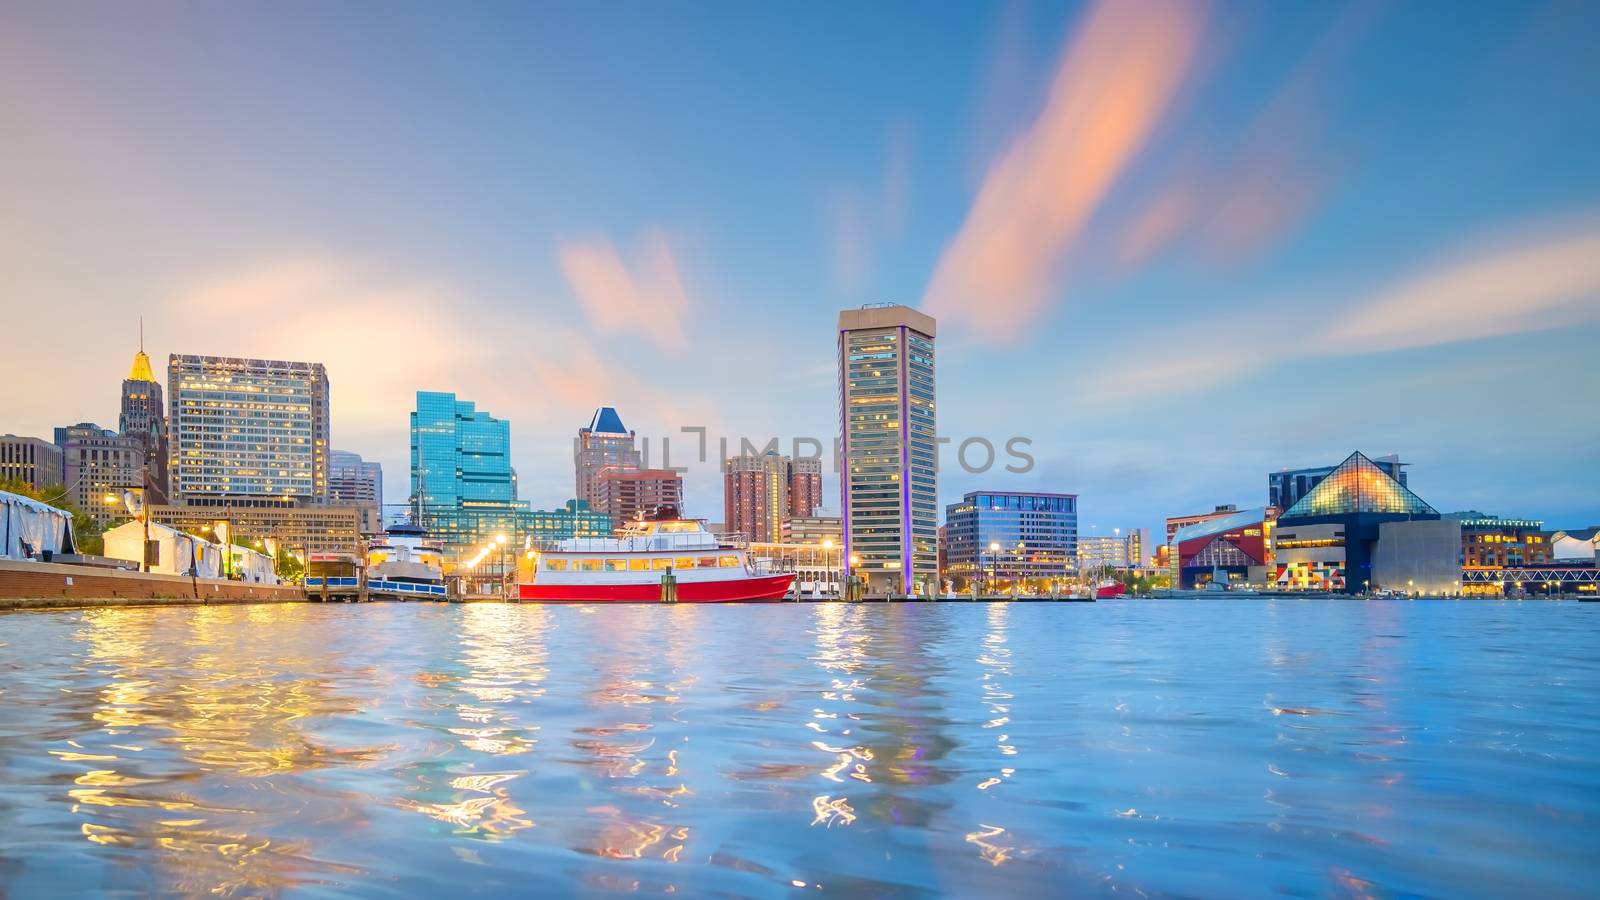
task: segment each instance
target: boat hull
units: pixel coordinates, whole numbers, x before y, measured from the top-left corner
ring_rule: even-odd
[[[758,602],[781,601],[788,593],[794,579],[794,574],[777,575],[714,581],[684,581],[677,584],[677,603]],[[544,602],[661,602],[661,589],[659,583],[615,584],[594,584],[524,583],[517,586],[516,598],[523,601]]]

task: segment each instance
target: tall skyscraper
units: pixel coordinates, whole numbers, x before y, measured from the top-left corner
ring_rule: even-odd
[[[935,357],[935,319],[899,304],[877,304],[840,312],[838,323],[842,469],[841,484],[847,566],[851,573],[865,577],[868,590],[916,593],[937,576]]]
[[[606,469],[639,469],[642,465],[641,452],[637,449],[635,432],[626,430],[615,409],[611,407],[602,407],[596,411],[589,426],[579,430],[575,449],[576,499],[585,501],[596,510],[602,509],[600,494],[600,473]]]
[[[809,517],[815,515],[817,509],[822,506],[822,462],[820,458],[796,458],[789,462],[788,474],[789,516],[800,517]]]
[[[75,425],[55,428],[54,439],[62,453],[64,480],[71,502],[91,515],[102,528],[130,517],[122,497],[125,491],[146,486],[144,469],[148,444],[143,435],[119,433],[92,423],[80,423]],[[152,497],[153,505],[160,497]]]
[[[339,505],[362,505],[381,506],[383,501],[383,480],[381,464],[375,461],[366,461],[357,453],[335,450],[330,453],[329,478],[329,503]]]
[[[329,383],[323,364],[174,354],[169,361],[170,490],[185,505],[198,506],[323,504],[326,500],[329,444]]]
[[[748,453],[726,459],[724,463],[724,494],[725,528],[755,542],[777,542],[781,539],[782,525],[790,510],[790,459],[772,450],[762,454]]]
[[[152,491],[151,503],[165,503],[169,489],[168,472],[168,430],[162,385],[156,380],[149,358],[143,349],[142,322],[140,328],[140,346],[134,357],[128,377],[122,382],[118,430],[123,437],[139,440],[142,448],[141,467],[149,469],[144,487]]]
[[[415,410],[411,415],[411,501],[415,521],[454,552],[486,543],[501,533],[518,540],[526,527],[529,504],[517,501],[515,477],[510,462],[510,424],[476,408],[473,402],[458,400],[454,393],[418,391]]]

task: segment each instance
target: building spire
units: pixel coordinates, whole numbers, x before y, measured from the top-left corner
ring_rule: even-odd
[[[133,360],[128,380],[152,382],[156,380],[152,370],[150,361],[144,350],[142,315],[139,319],[139,348]]]

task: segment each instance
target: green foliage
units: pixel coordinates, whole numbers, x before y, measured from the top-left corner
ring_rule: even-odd
[[[101,555],[104,549],[103,530],[93,517],[66,499],[68,491],[64,485],[58,484],[47,485],[41,489],[36,489],[26,482],[13,479],[0,480],[0,490],[22,495],[65,511],[72,514],[74,545],[78,553],[89,555]]]

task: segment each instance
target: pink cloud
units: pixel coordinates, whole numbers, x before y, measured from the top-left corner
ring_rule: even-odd
[[[1230,336],[1227,350],[1212,351],[1198,347],[1189,329],[1137,342],[1138,357],[1120,356],[1087,394],[1118,403],[1180,389],[1187,392],[1224,384],[1290,360],[1352,356],[1538,332],[1600,321],[1600,217],[1544,223],[1458,248],[1433,262],[1360,294],[1354,303],[1343,306],[1304,299],[1295,303],[1274,302],[1273,311],[1313,305],[1326,309],[1325,322],[1308,337],[1288,342],[1274,330],[1272,309],[1242,308],[1210,317],[1207,329]]]
[[[563,244],[559,249],[560,266],[590,323],[603,333],[640,333],[664,350],[681,351],[687,346],[684,327],[690,307],[676,260],[666,236],[656,230],[644,235],[632,270],[609,238],[603,236]]]
[[[1200,6],[1171,0],[1100,1],[1080,24],[1063,57],[1045,105],[1037,119],[989,169],[965,223],[941,256],[922,303],[925,312],[963,324],[991,342],[1014,338],[1038,317],[1061,258],[1150,137],[1190,70],[1203,29]]]
[[[1132,268],[1174,245],[1187,245],[1208,260],[1224,265],[1237,265],[1261,255],[1293,234],[1335,183],[1336,167],[1319,148],[1328,111],[1322,92],[1338,78],[1337,68],[1382,9],[1375,5],[1353,5],[1317,39],[1300,64],[1282,82],[1232,146],[1190,150],[1190,157],[1130,216],[1113,242],[1122,267]]]

